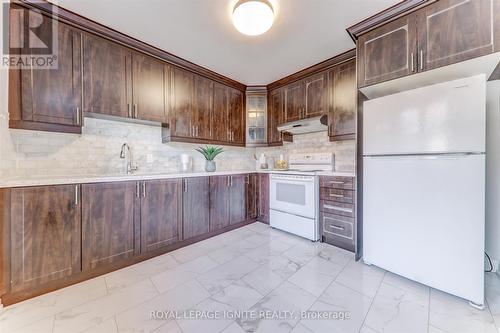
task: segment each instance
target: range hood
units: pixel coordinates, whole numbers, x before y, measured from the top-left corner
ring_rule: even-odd
[[[328,127],[328,119],[326,115],[316,117],[285,123],[279,126],[278,127],[278,131],[285,133],[293,134],[301,134],[318,132],[327,131]]]

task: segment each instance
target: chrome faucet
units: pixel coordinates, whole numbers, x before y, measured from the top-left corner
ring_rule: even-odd
[[[132,151],[130,147],[127,143],[124,143],[121,148],[120,158],[123,159],[127,158],[127,174],[131,174],[136,171],[138,170],[138,166],[134,164],[133,156]]]

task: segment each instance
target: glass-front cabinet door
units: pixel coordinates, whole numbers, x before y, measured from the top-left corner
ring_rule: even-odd
[[[247,117],[247,146],[258,146],[267,144],[267,92],[265,89],[249,88],[246,95],[247,97],[246,105]]]

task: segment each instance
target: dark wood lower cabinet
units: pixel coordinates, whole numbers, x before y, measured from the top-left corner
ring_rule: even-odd
[[[230,176],[214,176],[210,178],[210,231],[218,230],[223,228],[229,226],[230,222],[230,214],[229,199],[230,193],[229,189],[230,183]]]
[[[80,263],[81,254],[80,237],[80,185],[64,185],[60,186],[28,187],[28,188],[11,189],[11,258],[10,262],[11,270],[11,282],[10,287],[11,293],[31,289],[52,281],[73,275],[81,270]]]
[[[84,270],[90,270],[133,257],[140,252],[140,245],[139,202],[139,182],[116,182],[113,183],[83,184],[82,189],[82,266]]]
[[[355,188],[355,178],[351,177],[330,177],[322,176],[320,179],[320,223],[321,241],[347,250],[352,252],[356,252],[356,238],[357,234],[356,225],[356,204],[355,199],[356,195]]]
[[[246,189],[247,175],[231,175],[230,178],[229,195],[230,217],[230,225],[235,224],[243,222],[246,220]]]
[[[270,214],[270,200],[269,187],[270,185],[269,174],[259,174],[258,177],[259,177],[258,202],[258,218],[257,216],[258,221],[269,224]]]
[[[259,187],[259,175],[254,173],[247,175],[247,181],[246,179],[247,186],[246,194],[247,196],[246,201],[247,219],[256,219],[258,215],[258,199],[259,195],[258,191]]]
[[[159,180],[140,182],[141,194],[141,207],[140,211],[141,231],[141,253],[159,249],[179,241],[182,239],[182,179],[170,179],[168,180]]]
[[[207,233],[210,231],[210,188],[209,177],[198,177],[196,178],[187,178],[183,180],[183,238],[187,239]]]
[[[3,304],[7,305],[107,273],[245,225],[254,221],[262,210],[258,199],[262,189],[260,182],[269,175],[259,175],[254,173],[225,176],[168,179],[144,181],[131,181],[89,184],[32,187],[9,189],[0,189],[0,229],[3,235],[0,239],[0,294]]]

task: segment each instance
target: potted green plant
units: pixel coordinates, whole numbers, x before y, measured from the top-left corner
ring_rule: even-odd
[[[206,160],[205,169],[207,172],[214,172],[216,169],[216,164],[214,160],[216,156],[217,156],[223,152],[223,147],[207,146],[205,147],[200,147],[195,150],[199,152],[205,157]]]

